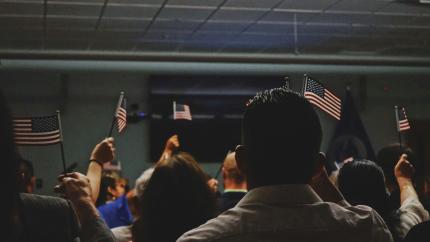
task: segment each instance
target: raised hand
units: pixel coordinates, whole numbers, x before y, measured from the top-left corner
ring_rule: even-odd
[[[406,154],[402,154],[394,169],[394,173],[396,178],[399,179],[412,179],[412,177],[415,172],[415,170],[412,164],[407,160],[407,156]]]
[[[96,145],[93,150],[90,157],[90,160],[94,160],[98,162],[99,164],[103,164],[107,162],[111,162],[114,158],[115,156],[115,152],[114,139],[111,137],[105,139],[101,142]]]

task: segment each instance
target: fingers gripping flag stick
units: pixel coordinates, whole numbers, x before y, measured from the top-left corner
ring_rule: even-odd
[[[340,120],[341,110],[341,100],[335,95],[327,89],[319,82],[305,75],[304,84],[304,88],[303,92],[304,96],[308,101],[338,120]]]

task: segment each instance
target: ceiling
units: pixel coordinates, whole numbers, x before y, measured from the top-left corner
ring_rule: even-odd
[[[191,0],[23,0],[0,0],[0,54],[18,52],[34,51],[38,53],[51,52],[107,53],[112,51],[125,54],[164,53],[259,54],[278,55],[283,54],[302,55],[331,55],[392,57],[401,56],[430,58],[430,7],[423,5],[407,4],[384,0]]]

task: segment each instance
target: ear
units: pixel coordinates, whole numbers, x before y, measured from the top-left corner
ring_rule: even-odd
[[[248,172],[248,157],[247,152],[245,146],[241,145],[238,145],[235,150],[235,157],[236,163],[238,168],[241,173],[246,175]]]

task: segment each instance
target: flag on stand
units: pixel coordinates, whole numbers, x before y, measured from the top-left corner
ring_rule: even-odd
[[[397,126],[398,132],[400,132],[408,130],[411,128],[407,117],[406,112],[404,107],[398,107],[397,110]]]
[[[309,100],[309,102],[326,112],[333,117],[338,120],[340,120],[341,108],[341,100],[327,89],[320,83],[314,80],[307,76],[305,76],[304,93],[304,97]]]
[[[328,172],[334,170],[347,158],[364,159],[375,160],[375,153],[369,137],[361,119],[360,114],[356,107],[350,88],[346,87],[346,92],[342,100],[341,117],[340,121],[336,123],[335,130],[330,142],[326,153],[329,164],[327,164],[326,168]]]
[[[120,133],[125,129],[127,122],[127,116],[126,97],[125,99],[123,92],[120,97],[116,111],[115,116],[117,120],[118,132]]]
[[[17,145],[47,145],[56,144],[61,142],[61,131],[59,122],[57,114],[51,116],[39,117],[35,117],[13,118],[13,124],[14,140]]]
[[[173,119],[175,120],[179,119],[192,120],[191,111],[190,113],[190,108],[188,105],[182,104],[176,104],[176,102],[173,102]]]

